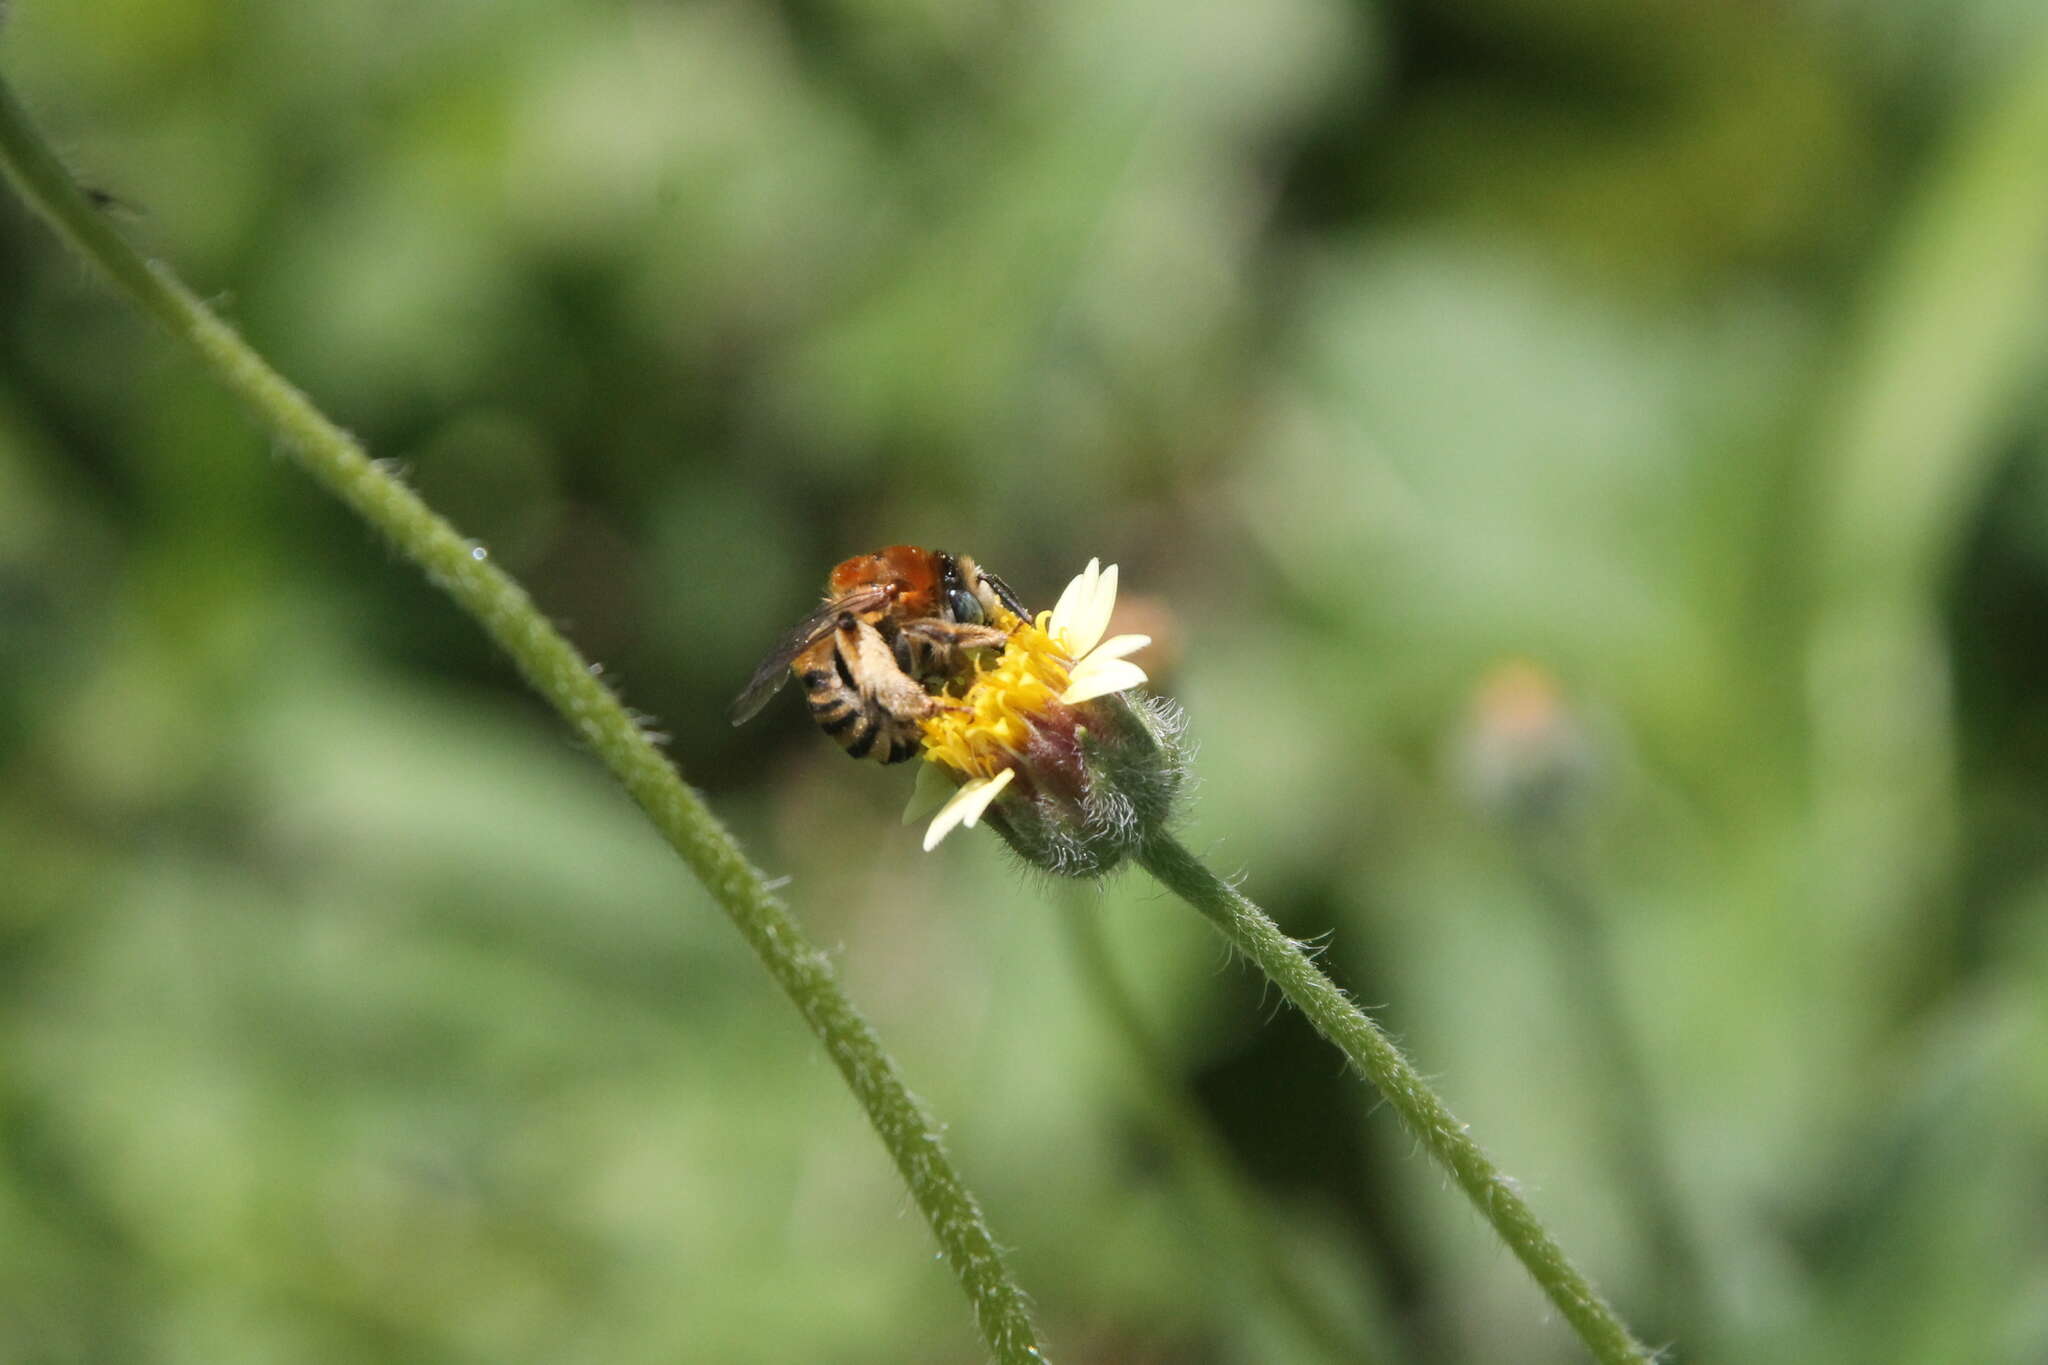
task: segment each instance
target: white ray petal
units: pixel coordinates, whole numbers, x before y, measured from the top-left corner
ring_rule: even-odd
[[[1116,636],[1096,646],[1087,656],[1086,662],[1122,658],[1153,643],[1151,637],[1140,634],[1126,634]]]
[[[1127,660],[1110,658],[1098,661],[1092,657],[1076,667],[1070,675],[1069,685],[1058,700],[1063,704],[1074,705],[1142,684],[1147,681],[1147,676],[1139,666]]]
[[[1075,619],[1093,599],[1099,575],[1099,559],[1092,559],[1086,569],[1070,581],[1053,609],[1047,625],[1049,633],[1057,638],[1065,632],[1070,632]]]
[[[940,770],[939,765],[929,762],[919,762],[912,795],[903,813],[902,824],[909,825],[919,823],[929,818],[944,806],[958,789],[953,781]]]
[[[933,819],[923,841],[924,850],[930,852],[956,827],[972,828],[990,804],[1015,775],[1014,769],[1005,769],[993,779],[976,779],[962,786]]]
[[[1077,659],[1093,650],[1102,637],[1114,606],[1117,588],[1118,566],[1111,565],[1101,570],[1096,582],[1092,598],[1077,604],[1077,610],[1067,632],[1066,646]]]

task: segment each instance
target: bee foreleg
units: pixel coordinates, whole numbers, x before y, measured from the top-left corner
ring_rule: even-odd
[[[916,641],[942,659],[951,652],[988,648],[1000,648],[1009,640],[1010,632],[999,628],[935,620],[920,620],[902,623],[899,639]]]

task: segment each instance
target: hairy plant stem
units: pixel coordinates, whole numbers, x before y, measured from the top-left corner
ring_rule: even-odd
[[[308,474],[370,523],[481,625],[527,679],[601,758],[726,913],[824,1046],[873,1124],[966,1292],[988,1347],[1003,1364],[1041,1361],[1023,1294],[1011,1277],[973,1197],[944,1151],[936,1127],[907,1089],[873,1031],[842,990],[829,958],[810,943],[729,834],[578,652],[549,622],[519,585],[323,415],[162,265],[143,260],[88,199],[41,138],[10,88],[0,80],[0,167],[21,195],[67,242],[204,359]]]
[[[1713,1279],[1684,1212],[1677,1171],[1659,1118],[1653,1068],[1641,1050],[1622,987],[1626,977],[1585,857],[1568,829],[1523,824],[1510,831],[1515,850],[1532,887],[1553,914],[1559,973],[1571,984],[1589,1060],[1606,1068],[1605,1092],[1613,1098],[1604,1123],[1620,1173],[1627,1179],[1658,1270],[1646,1317],[1663,1330],[1679,1334],[1695,1357],[1719,1358],[1712,1330],[1723,1317],[1714,1311]]]
[[[1608,1365],[1650,1361],[1654,1358],[1593,1288],[1535,1216],[1512,1180],[1498,1169],[1390,1039],[1324,974],[1301,944],[1286,936],[1262,910],[1167,833],[1154,833],[1138,857],[1156,879],[1207,917],[1373,1084],[1419,1142],[1443,1166],[1538,1283],[1596,1359]]]
[[[1291,1327],[1298,1346],[1325,1360],[1357,1365],[1393,1360],[1400,1354],[1381,1340],[1390,1335],[1376,1284],[1364,1283],[1357,1312],[1342,1312],[1326,1300],[1322,1285],[1312,1283],[1290,1248],[1280,1213],[1262,1203],[1209,1118],[1200,1111],[1176,1077],[1166,1049],[1151,1028],[1113,960],[1102,929],[1101,908],[1091,890],[1077,885],[1060,899],[1077,969],[1092,999],[1129,1056],[1138,1098],[1149,1112],[1153,1134],[1180,1171],[1182,1183],[1216,1232],[1205,1240],[1204,1258],[1229,1258],[1239,1265],[1214,1265],[1222,1291],[1247,1299],[1252,1280],[1264,1283],[1265,1299]]]

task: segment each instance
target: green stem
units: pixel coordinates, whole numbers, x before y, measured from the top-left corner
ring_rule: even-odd
[[[1682,1333],[1694,1355],[1715,1356],[1710,1332],[1720,1316],[1712,1312],[1711,1278],[1703,1255],[1688,1224],[1678,1192],[1680,1187],[1659,1117],[1652,1069],[1639,1046],[1621,985],[1626,978],[1584,858],[1562,830],[1516,829],[1516,849],[1532,885],[1547,903],[1564,935],[1556,941],[1560,970],[1574,989],[1589,1058],[1604,1061],[1609,1073],[1604,1089],[1612,1099],[1609,1122],[1616,1159],[1635,1194],[1641,1219],[1660,1266],[1652,1303],[1662,1308],[1663,1330]]]
[[[973,1305],[980,1331],[997,1360],[1005,1363],[1042,1361],[1021,1291],[1011,1278],[976,1203],[943,1149],[935,1125],[904,1085],[872,1029],[843,992],[829,959],[809,942],[728,833],[578,652],[540,613],[520,586],[405,486],[371,461],[359,445],[327,419],[160,264],[146,262],[87,199],[36,131],[11,89],[0,81],[0,167],[24,199],[74,248],[199,354],[312,478],[356,511],[484,627],[528,680],[608,766],[726,913],[825,1047],[879,1134]]]
[[[1078,893],[1062,897],[1062,909],[1078,968],[1092,998],[1129,1055],[1157,1137],[1179,1168],[1184,1186],[1200,1194],[1210,1221],[1219,1228],[1210,1244],[1240,1261],[1265,1284],[1267,1297],[1291,1321],[1301,1341],[1323,1359],[1361,1365],[1394,1358],[1394,1353],[1377,1343],[1385,1315],[1373,1301],[1370,1328],[1333,1311],[1290,1254],[1277,1220],[1247,1185],[1219,1134],[1174,1079],[1171,1061],[1112,960],[1100,923],[1100,905]],[[1225,1288],[1243,1292],[1234,1280]]]
[[[1654,1358],[1592,1287],[1534,1215],[1512,1180],[1497,1168],[1389,1038],[1319,969],[1303,946],[1284,935],[1267,915],[1171,836],[1160,832],[1152,837],[1140,857],[1145,867],[1164,885],[1202,913],[1298,1007],[1327,1039],[1336,1044],[1385,1098],[1409,1130],[1453,1178],[1554,1303],[1596,1359],[1608,1365],[1649,1361]]]

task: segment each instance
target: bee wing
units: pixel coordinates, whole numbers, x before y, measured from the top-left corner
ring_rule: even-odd
[[[732,724],[738,726],[757,715],[788,680],[793,659],[812,645],[833,632],[838,608],[829,604],[786,634],[758,665],[746,687],[730,706],[728,714]]]
[[[832,633],[840,614],[851,612],[857,615],[883,605],[889,598],[888,590],[878,585],[828,601],[808,618],[789,631],[761,661],[745,688],[731,705],[728,712],[732,725],[739,726],[758,714],[789,678],[791,665],[797,656]]]

